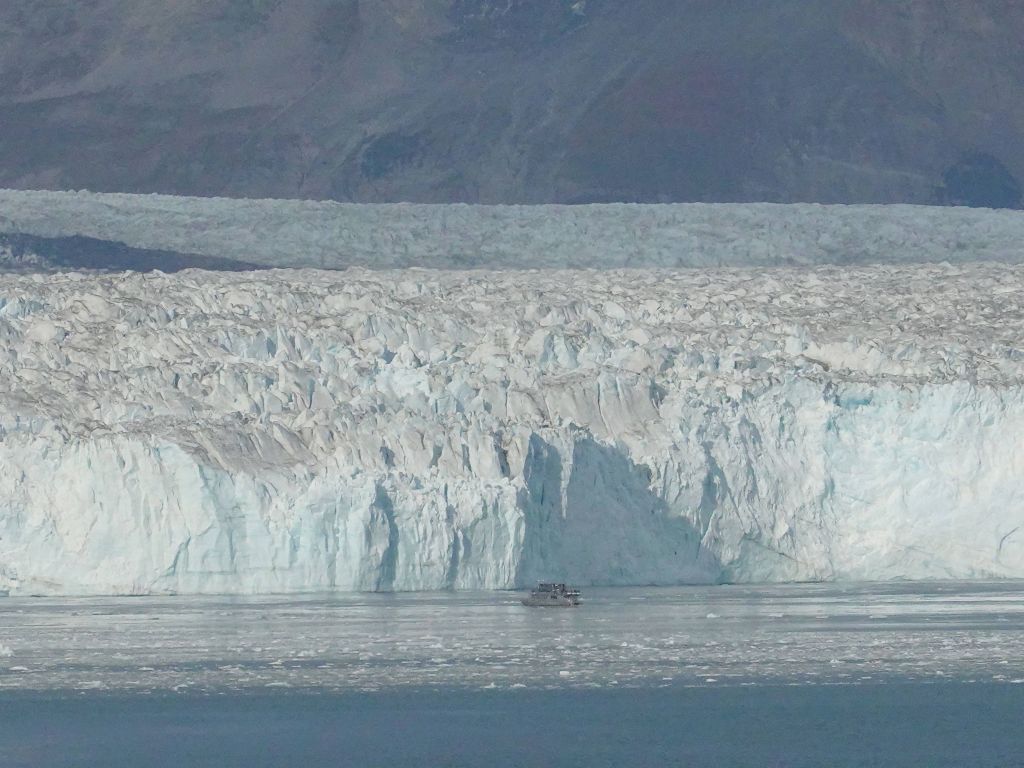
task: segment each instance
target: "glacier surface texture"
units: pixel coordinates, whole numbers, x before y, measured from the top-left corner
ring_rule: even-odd
[[[546,578],[609,584],[840,579],[1023,577],[1024,573],[1024,347],[1024,268],[992,263],[679,270],[369,270],[10,275],[0,277],[0,590],[15,593],[261,592],[507,588]]]
[[[0,190],[0,234],[56,239],[83,238],[133,248],[184,254],[187,261],[208,258],[260,266],[304,268],[386,267],[473,268],[607,268],[952,262],[988,261],[1024,262],[1024,214],[1018,211],[910,206],[846,206],[750,204],[606,205],[567,206],[359,205],[324,202],[188,198],[172,196]],[[5,261],[0,241],[0,268]]]

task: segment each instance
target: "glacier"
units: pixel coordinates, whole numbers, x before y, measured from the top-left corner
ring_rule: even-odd
[[[589,584],[657,584],[860,579],[1024,577],[1024,307],[1024,266],[984,262],[702,269],[274,269],[250,272],[0,274],[0,591],[16,594],[268,593],[331,590],[501,589],[551,578]]]
[[[0,234],[52,239],[83,238],[129,248],[183,254],[186,260],[210,258],[260,266],[333,269],[357,266],[376,268],[603,268],[749,266],[998,261],[1017,264],[1023,260],[1024,214],[1019,211],[896,205],[734,204],[484,206],[396,204],[367,205],[291,200],[257,200],[79,192],[0,190]]]

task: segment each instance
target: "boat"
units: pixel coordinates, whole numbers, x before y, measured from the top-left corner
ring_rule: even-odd
[[[575,607],[581,604],[581,594],[579,589],[574,587],[568,587],[563,583],[540,582],[536,589],[532,590],[529,596],[522,599],[522,605],[532,607]]]

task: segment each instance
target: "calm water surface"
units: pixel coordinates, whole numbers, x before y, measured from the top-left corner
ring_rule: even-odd
[[[1002,582],[588,590],[579,609],[526,609],[513,593],[312,596],[277,598],[0,599],[0,766],[111,765],[1024,765],[1024,583]]]

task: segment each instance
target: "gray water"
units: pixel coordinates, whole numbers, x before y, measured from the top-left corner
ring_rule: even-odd
[[[511,593],[355,595],[254,598],[0,599],[0,765],[737,765],[1024,765],[1020,720],[1024,707],[1024,583],[1002,582],[588,590],[579,609],[527,609]]]

